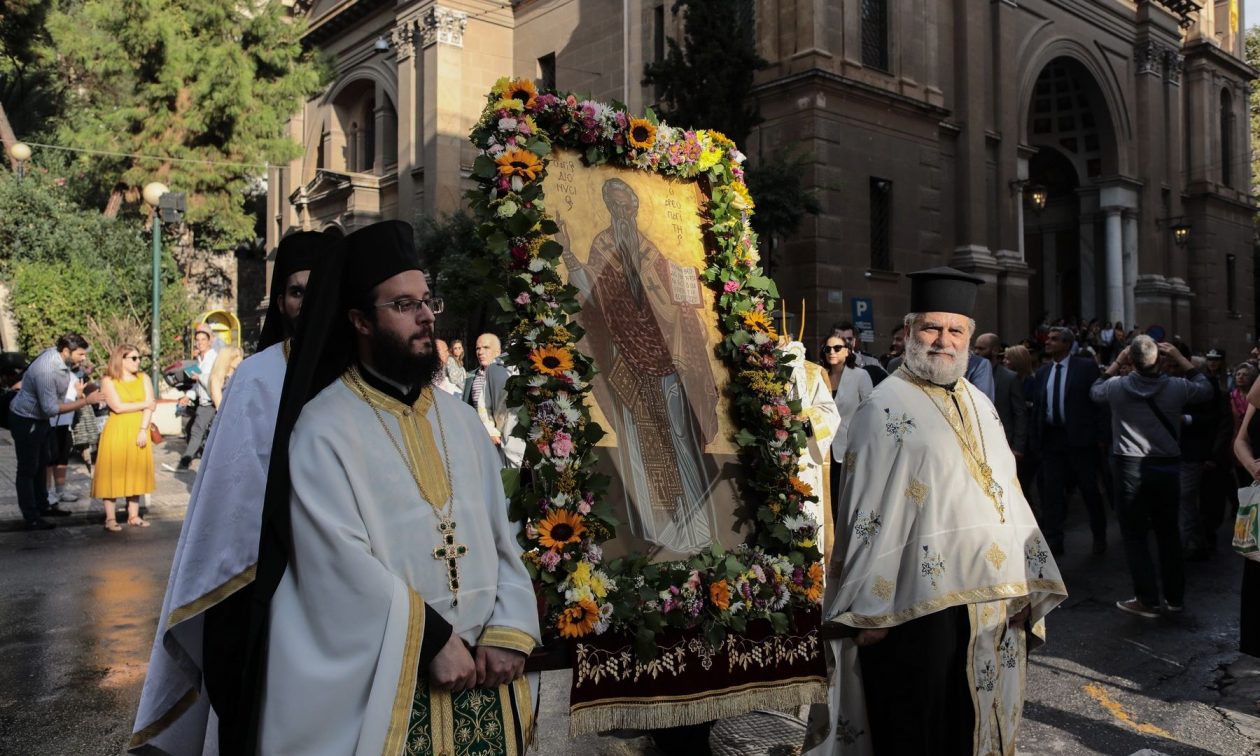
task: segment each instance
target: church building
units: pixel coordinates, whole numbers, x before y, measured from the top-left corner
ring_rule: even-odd
[[[1256,336],[1254,204],[1251,194],[1248,89],[1257,72],[1245,63],[1241,1],[1192,0],[756,0],[758,53],[769,63],[752,90],[764,120],[742,147],[752,162],[789,147],[806,161],[803,177],[824,208],[787,239],[773,240],[773,274],[788,303],[806,302],[806,343],[812,347],[834,321],[869,315],[877,353],[908,306],[908,271],[948,264],[983,277],[978,327],[1015,343],[1044,321],[1067,317],[1165,329],[1201,351],[1216,347],[1241,360]],[[328,54],[336,67],[333,83],[294,115],[289,128],[305,154],[269,173],[268,249],[292,228],[349,231],[378,220],[450,213],[460,208],[476,153],[466,139],[496,78],[507,75],[533,77],[540,85],[625,103],[635,112],[654,105],[654,92],[642,85],[644,64],[663,57],[667,38],[681,36],[672,0],[294,0],[293,13],[308,20],[307,43]]]

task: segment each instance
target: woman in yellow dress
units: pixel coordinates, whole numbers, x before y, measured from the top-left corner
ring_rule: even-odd
[[[140,352],[134,345],[124,344],[115,348],[111,354],[102,387],[110,413],[100,437],[98,458],[92,485],[92,497],[104,500],[106,515],[104,529],[115,532],[122,529],[116,521],[115,499],[126,499],[129,526],[148,527],[149,523],[139,516],[139,497],[156,489],[149,427],[155,405],[154,392],[149,378],[139,371]]]

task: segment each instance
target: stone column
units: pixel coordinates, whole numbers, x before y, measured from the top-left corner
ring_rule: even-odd
[[[1097,197],[1096,193],[1078,189],[1079,214],[1078,219],[1078,234],[1080,290],[1079,315],[1087,320],[1098,316],[1096,279],[1095,228]]]
[[[1123,321],[1126,328],[1131,327],[1133,321],[1125,317],[1124,271],[1123,262],[1123,228],[1122,207],[1106,207],[1105,212],[1106,234],[1105,239],[1106,253],[1107,318],[1110,322]]]
[[[1043,302],[1042,309],[1050,313],[1052,318],[1056,318],[1062,314],[1060,310],[1057,262],[1057,235],[1054,229],[1043,231],[1041,235],[1042,257],[1041,271],[1043,290]]]
[[[397,124],[396,135],[397,140],[398,218],[414,223],[416,212],[414,205],[416,189],[413,171],[419,167],[420,144],[418,137],[421,133],[418,127],[421,114],[418,92],[420,77],[417,69],[420,62],[415,53],[420,18],[412,18],[399,22],[390,33],[396,55],[398,80]]]
[[[1138,237],[1139,233],[1137,215],[1136,211],[1128,210],[1123,213],[1123,255],[1122,259],[1123,277],[1123,288],[1124,322],[1128,328],[1136,319],[1135,290],[1138,274]]]
[[[467,21],[467,13],[435,5],[425,11],[422,17],[420,35],[423,51],[423,170],[424,192],[423,212],[431,216],[453,212],[461,207],[461,181],[460,152],[466,135],[461,133],[462,77],[462,58],[463,36]]]

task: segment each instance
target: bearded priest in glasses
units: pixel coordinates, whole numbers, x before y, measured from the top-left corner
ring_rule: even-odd
[[[1064,583],[1017,482],[1015,462],[993,404],[965,378],[979,279],[946,267],[911,274],[911,310],[903,364],[860,405],[852,422],[827,583],[825,618],[842,638],[829,644],[833,671],[828,707],[814,706],[806,746],[811,754],[1012,754],[1022,712],[1028,650],[1045,641],[1045,616],[1067,596]]]

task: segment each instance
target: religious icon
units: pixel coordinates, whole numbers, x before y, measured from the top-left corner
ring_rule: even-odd
[[[593,415],[609,434],[601,445],[602,469],[614,479],[608,494],[622,523],[616,540],[604,545],[606,554],[647,553],[655,560],[684,558],[720,543],[729,548],[742,540],[732,526],[737,499],[735,449],[729,439],[728,407],[722,393],[728,370],[715,356],[714,347],[719,338],[712,296],[698,279],[704,256],[699,224],[700,193],[696,185],[615,168],[583,167],[575,156],[562,153],[552,161],[545,195],[564,200],[550,203],[562,232],[556,238],[564,247],[564,268],[569,281],[579,289],[577,322],[587,331],[579,346],[593,357],[599,372],[594,383]]]

